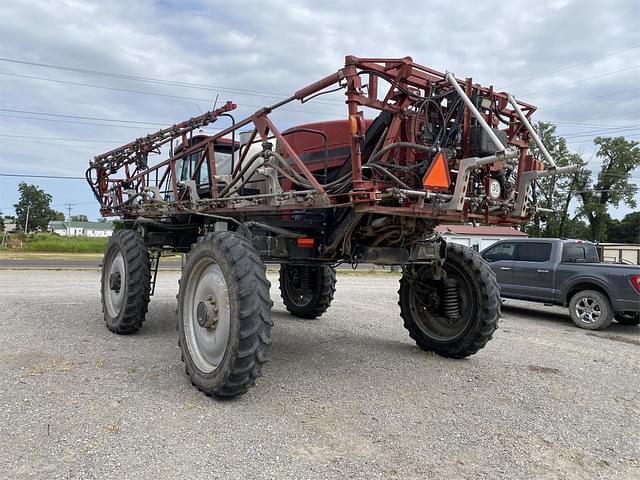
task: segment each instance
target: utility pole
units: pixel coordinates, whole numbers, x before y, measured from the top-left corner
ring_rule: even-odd
[[[28,225],[30,209],[30,205],[28,205],[28,206],[25,223],[25,229],[24,227],[25,234],[28,234]]]
[[[67,237],[71,236],[70,235],[70,231],[71,215],[71,211],[74,204],[68,203],[67,204],[63,204],[67,207],[68,211],[67,222]]]
[[[6,224],[3,228],[3,237],[1,242],[0,243],[0,247],[4,246],[7,234],[7,231]],[[0,210],[0,218],[2,218],[2,210]]]

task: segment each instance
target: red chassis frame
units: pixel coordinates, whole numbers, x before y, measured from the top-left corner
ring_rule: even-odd
[[[479,112],[491,128],[497,128],[502,119],[510,148],[514,149],[509,158],[518,158],[515,198],[505,201],[501,208],[477,207],[472,211],[464,196],[468,185],[461,186],[463,194],[458,209],[446,202],[452,195],[436,191],[430,192],[421,186],[415,191],[399,191],[397,182],[381,176],[363,177],[363,166],[367,161],[361,149],[367,131],[361,106],[392,114],[387,131],[377,146],[377,152],[399,141],[416,144],[415,129],[406,127],[421,121],[420,112],[415,110],[416,98],[427,96],[434,87],[453,91],[453,86],[447,84],[448,75],[415,63],[411,59],[359,58],[347,55],[345,66],[334,73],[298,91],[287,99],[268,107],[195,144],[188,143],[193,131],[215,121],[236,107],[231,101],[217,109],[142,138],[94,158],[87,172],[87,178],[101,206],[103,216],[119,215],[128,218],[188,213],[234,215],[247,215],[279,212],[284,214],[303,208],[324,208],[353,207],[357,212],[431,218],[451,222],[478,221],[490,224],[518,224],[529,216],[532,209],[513,211],[518,197],[528,195],[529,184],[524,182],[528,172],[540,172],[544,167],[528,153],[530,132],[513,106],[507,93],[474,84],[471,79],[455,80],[468,97],[481,95],[492,106]],[[348,111],[351,157],[351,189],[347,192],[331,193],[321,184],[269,118],[271,111],[296,100],[305,101],[336,84],[344,86]],[[304,191],[293,190],[259,196],[221,196],[216,178],[216,144],[248,125],[253,125],[249,143],[275,139],[278,149],[296,172],[313,187]],[[201,151],[191,179],[197,179],[202,165],[207,162],[211,180],[211,198],[200,199],[196,193],[176,179],[176,162],[192,153]],[[449,163],[455,179],[452,187],[459,182],[469,182],[468,176],[454,174],[462,161],[470,156],[470,128],[474,118],[469,108],[465,106],[462,136],[462,155]],[[415,165],[420,152],[411,148],[391,147],[376,160],[379,165]],[[149,167],[149,154],[160,154],[163,145],[179,139],[188,147]],[[503,168],[506,157],[498,154],[491,163],[485,162],[476,167],[490,172]],[[535,110],[534,106],[517,101],[522,113],[529,119]],[[246,148],[235,165],[234,174],[238,174],[250,151]],[[385,95],[379,99],[379,82],[381,78],[391,83]],[[160,190],[171,192],[170,200],[159,195]],[[522,197],[519,206],[527,204]]]

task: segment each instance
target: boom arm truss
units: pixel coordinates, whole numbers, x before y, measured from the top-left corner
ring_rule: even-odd
[[[235,216],[316,208],[352,207],[361,212],[423,217],[453,221],[479,220],[488,223],[519,223],[532,214],[535,208],[529,201],[531,184],[536,178],[563,173],[569,169],[557,169],[545,148],[548,170],[528,153],[529,140],[542,145],[529,124],[536,107],[515,99],[507,93],[474,84],[470,78],[463,80],[415,63],[411,59],[359,58],[348,55],[344,67],[273,105],[264,108],[211,136],[193,136],[194,131],[215,122],[237,107],[232,102],[194,118],[154,133],[94,158],[85,174],[105,216],[118,215],[129,218],[187,213]],[[348,172],[330,182],[324,177],[313,171],[269,117],[272,111],[294,101],[304,102],[336,85],[343,88],[346,97],[349,140]],[[439,154],[443,154],[452,182],[447,188],[430,188],[422,177]],[[387,116],[384,128],[377,138],[369,138],[363,108],[376,110]],[[231,148],[231,170],[224,172],[219,169],[220,149],[226,145]],[[234,137],[242,129],[249,129],[248,141],[239,149]],[[178,171],[185,160],[195,155],[195,160],[186,177]],[[263,184],[257,191],[243,188],[253,183]],[[173,143],[180,140],[182,148],[176,152]],[[170,147],[168,156],[161,153],[168,143]]]

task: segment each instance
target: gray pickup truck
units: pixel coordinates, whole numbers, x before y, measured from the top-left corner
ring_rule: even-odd
[[[552,305],[568,306],[571,318],[578,327],[594,330],[603,329],[609,326],[613,319],[624,325],[638,325],[640,321],[640,267],[636,265],[624,265],[600,263],[595,245],[586,241],[561,239],[540,239],[529,238],[498,241],[480,253],[496,274],[503,298],[521,299]]]

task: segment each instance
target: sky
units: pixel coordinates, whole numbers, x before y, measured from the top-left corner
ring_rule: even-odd
[[[82,177],[92,157],[157,129],[194,116],[228,100],[238,103],[237,120],[341,68],[346,55],[365,57],[412,57],[416,62],[507,91],[539,108],[533,119],[554,122],[572,150],[583,154],[593,170],[602,162],[594,156],[594,136],[624,136],[630,140],[640,140],[640,2],[624,0],[546,1],[460,1],[244,0],[228,1],[130,0],[93,1],[83,0],[0,1],[0,214],[11,214],[18,199],[17,186],[22,181],[35,184],[53,196],[52,208],[62,211],[99,218],[97,203],[84,180],[9,177],[2,174]],[[334,95],[305,105],[291,104],[272,117],[281,130],[293,125],[334,118],[345,118],[346,106]],[[624,205],[610,212],[618,219],[632,210]],[[632,173],[634,182],[640,185],[640,170]],[[122,77],[145,77],[145,81]]]

